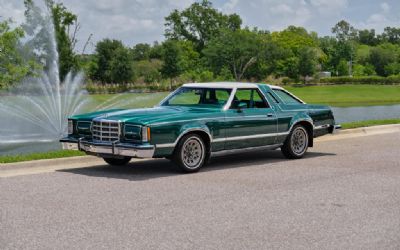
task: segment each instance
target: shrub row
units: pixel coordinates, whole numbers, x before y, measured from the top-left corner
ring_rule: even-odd
[[[135,84],[131,83],[121,84],[101,84],[91,83],[86,85],[86,90],[91,94],[107,94],[120,93],[132,91],[137,92],[154,92],[169,91],[171,88],[170,84],[163,83],[147,84]],[[176,88],[178,86],[174,85],[173,84],[172,88]]]
[[[394,75],[392,76],[386,77],[374,76],[352,77],[339,77],[323,78],[319,79],[319,83],[326,84],[372,84],[385,85],[400,84],[400,75]]]

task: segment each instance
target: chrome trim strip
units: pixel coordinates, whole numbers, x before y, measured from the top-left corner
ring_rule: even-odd
[[[314,130],[325,129],[330,127],[332,125],[328,124],[323,124],[325,125],[314,126]]]
[[[336,124],[335,126],[334,124],[334,128],[335,130],[342,129],[342,126],[340,124]]]
[[[191,129],[186,131],[180,135],[174,143],[156,144],[156,148],[166,148],[175,147],[182,136],[188,132],[192,131],[196,131],[200,130],[205,132],[209,135],[211,143],[216,142],[223,142],[227,141],[244,140],[258,138],[264,138],[271,137],[284,136],[290,134],[290,133],[295,125],[302,121],[310,122],[313,127],[313,120],[304,119],[303,120],[299,120],[292,124],[288,131],[275,133],[263,134],[258,134],[246,136],[238,136],[234,137],[222,138],[213,139],[212,137],[207,131],[199,129]]]
[[[287,135],[291,132],[289,130],[288,132],[276,133],[262,134],[258,134],[246,136],[237,136],[233,137],[223,138],[212,139],[211,142],[222,142],[239,140],[243,140],[259,138],[264,138],[282,136]],[[174,143],[158,144],[156,144],[156,148],[166,148],[175,147],[177,143],[184,134],[181,135]],[[196,131],[196,129],[195,129],[192,131]]]
[[[231,141],[242,140],[252,139],[259,138],[277,137],[278,136],[287,135],[291,132],[284,132],[280,133],[275,133],[263,134],[259,134],[244,136],[238,136],[225,138],[221,138],[213,140],[213,142]]]
[[[212,152],[212,156],[220,156],[232,154],[259,150],[273,150],[278,148],[282,146],[284,144],[272,144],[274,145],[270,145],[255,147],[251,147],[239,149],[224,150],[220,151]]]
[[[175,147],[176,144],[174,143],[166,143],[164,144],[156,144],[156,146],[155,144],[156,148],[168,148]]]

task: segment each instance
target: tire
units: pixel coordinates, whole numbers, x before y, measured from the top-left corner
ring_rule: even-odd
[[[282,145],[281,150],[284,156],[289,159],[299,159],[303,157],[306,152],[308,148],[309,139],[309,135],[305,127],[301,125],[296,125],[292,130],[288,137],[286,139],[283,146]]]
[[[207,156],[207,148],[202,138],[196,134],[188,134],[182,137],[174,151],[172,160],[183,172],[190,173],[197,172],[205,164]]]
[[[112,166],[121,166],[125,165],[129,163],[131,159],[130,157],[124,157],[122,158],[103,158],[105,162]]]

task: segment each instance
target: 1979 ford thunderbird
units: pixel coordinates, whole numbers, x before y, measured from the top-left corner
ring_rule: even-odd
[[[288,158],[295,159],[303,157],[308,147],[313,147],[313,138],[331,133],[337,128],[331,109],[327,106],[309,105],[282,88],[265,84],[241,83],[225,82],[227,83],[205,83],[185,84],[165,98],[157,107],[145,109],[115,110],[103,111],[74,116],[68,119],[68,137],[61,139],[64,149],[75,149],[101,157],[111,165],[123,165],[128,163],[131,158],[159,158],[164,157],[170,159],[178,165],[183,171],[192,172],[198,171],[208,160],[211,154],[230,151],[259,148],[274,149],[281,148],[282,153]]]

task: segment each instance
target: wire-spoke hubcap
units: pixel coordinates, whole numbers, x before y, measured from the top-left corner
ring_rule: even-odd
[[[203,158],[204,154],[203,146],[201,142],[196,138],[192,137],[193,138],[190,138],[184,143],[182,153],[181,151],[183,162],[188,168],[195,168],[199,166]]]
[[[301,155],[306,151],[308,143],[308,138],[307,133],[304,128],[300,127],[298,127],[293,131],[291,139],[291,147],[293,152],[297,155]]]

